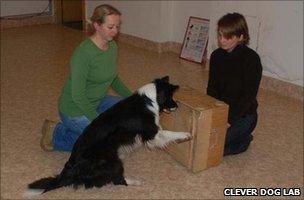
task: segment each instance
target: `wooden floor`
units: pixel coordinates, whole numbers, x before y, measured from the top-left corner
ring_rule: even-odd
[[[259,119],[257,127],[254,133],[254,140],[248,151],[239,155],[225,157],[222,163],[218,166],[197,174],[192,174],[176,162],[167,154],[159,150],[152,151],[142,148],[128,157],[125,161],[125,174],[143,181],[143,185],[131,187],[119,186],[114,187],[110,185],[99,189],[95,188],[90,190],[66,188],[62,188],[42,195],[38,199],[224,199],[223,190],[228,187],[233,188],[248,187],[252,188],[271,187],[287,188],[294,187],[301,188],[303,195],[303,102],[281,96],[276,93],[260,90],[258,96],[260,105],[258,109]],[[22,199],[27,184],[38,178],[58,174],[69,157],[69,153],[53,152],[45,152],[40,149],[41,126],[44,119],[49,118],[58,121],[57,102],[64,81],[69,70],[69,59],[73,50],[84,37],[83,33],[75,29],[53,25],[42,25],[40,26],[26,27],[1,30],[1,198],[8,199]],[[196,89],[205,94],[208,73],[203,66],[179,59],[177,54],[169,53],[160,54],[131,46],[123,43],[119,43],[119,71],[121,78],[133,91],[157,77],[169,75],[174,83]]]

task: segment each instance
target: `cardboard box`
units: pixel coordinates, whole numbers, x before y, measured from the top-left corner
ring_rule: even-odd
[[[181,131],[190,132],[193,137],[190,141],[170,145],[166,151],[171,155],[179,162],[193,172],[197,172],[215,166],[219,165],[222,160],[227,127],[228,109],[228,105],[209,96],[189,88],[181,88],[175,93],[174,97],[180,107],[176,111],[169,114],[163,113],[160,118],[160,122],[164,130]]]

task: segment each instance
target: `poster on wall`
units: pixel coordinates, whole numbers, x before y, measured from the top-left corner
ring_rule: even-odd
[[[189,19],[182,47],[180,54],[180,58],[195,62],[202,63],[203,59],[204,52],[206,51],[206,46],[207,46],[209,30],[210,20],[191,16]]]

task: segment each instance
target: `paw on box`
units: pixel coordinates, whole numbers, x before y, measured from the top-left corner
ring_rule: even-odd
[[[174,131],[183,131],[191,133],[192,139],[188,141],[186,141],[176,144],[170,145],[166,150],[172,157],[192,172],[198,172],[211,167],[219,165],[222,162],[227,127],[228,111],[228,105],[196,90],[189,88],[181,88],[175,93],[174,97],[178,104],[178,109],[170,114],[162,114],[160,119],[163,128]]]

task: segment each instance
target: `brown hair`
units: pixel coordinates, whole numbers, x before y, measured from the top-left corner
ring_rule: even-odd
[[[243,40],[242,42],[247,45],[249,44],[250,36],[249,37],[249,32],[246,20],[245,20],[244,16],[238,13],[229,13],[220,18],[217,24],[217,31],[218,33],[221,32],[225,38],[230,38],[233,36],[241,37],[242,34],[243,36]]]
[[[102,4],[102,5],[97,6],[94,10],[92,15],[90,19],[91,21],[88,32],[89,36],[90,35],[94,34],[96,30],[95,29],[93,25],[93,23],[98,23],[99,25],[103,23],[104,23],[105,19],[106,16],[114,14],[115,15],[121,15],[121,12],[117,9],[110,5],[106,4]]]

